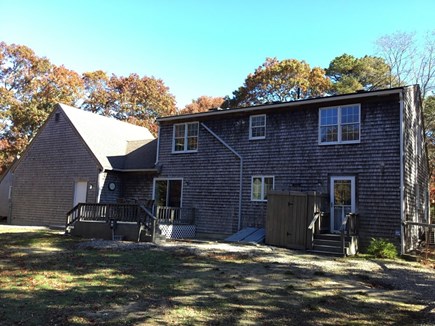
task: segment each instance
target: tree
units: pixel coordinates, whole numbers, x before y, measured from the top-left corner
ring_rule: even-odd
[[[377,52],[390,65],[392,72],[397,78],[400,84],[409,84],[416,83],[420,85],[423,98],[429,95],[435,88],[435,30],[426,34],[422,46],[419,46],[415,33],[398,32],[380,37],[375,43]]]
[[[385,60],[381,58],[367,55],[361,58],[357,58],[351,55],[344,54],[333,59],[326,71],[326,75],[330,77],[333,83],[333,91],[337,94],[351,93],[360,90],[373,90],[386,88],[393,84],[397,86],[398,82],[391,74],[391,70]]]
[[[213,108],[217,108],[221,107],[224,102],[224,98],[222,97],[217,97],[201,96],[195,100],[191,100],[193,102],[185,106],[180,112],[180,114],[191,114],[196,113],[205,112]]]
[[[176,114],[175,99],[161,80],[153,77],[141,77],[136,74],[132,74],[127,77],[113,75],[109,78],[105,72],[99,70],[81,75],[64,67],[51,64],[49,59],[38,57],[29,47],[1,42],[0,47],[0,174],[28,144],[54,107],[59,102],[75,106],[100,114],[112,117],[149,128],[152,133],[157,134],[156,117]]]
[[[46,119],[56,103],[61,102],[72,105],[82,96],[82,78],[76,73],[62,66],[58,67],[50,63],[48,59],[39,57],[28,47],[14,44],[8,45],[1,41],[0,46],[0,123],[2,128],[0,132],[0,140],[2,152],[0,159],[0,171],[13,161],[14,157],[24,149],[36,131]]]
[[[157,129],[156,118],[161,116],[172,115],[176,113],[175,99],[173,95],[169,93],[169,89],[164,84],[162,80],[151,77],[141,77],[136,74],[131,74],[127,77],[113,75],[109,78],[103,71],[96,71],[95,72],[85,73],[84,77],[86,93],[86,98],[81,107],[86,110],[109,116],[148,128],[153,134],[157,135]]]
[[[325,75],[324,70],[318,67],[311,69],[309,65],[304,61],[299,61],[295,59],[288,59],[280,61],[275,58],[267,58],[265,62],[255,70],[254,74],[249,74],[245,80],[244,85],[234,92],[232,98],[227,98],[226,105],[231,107],[250,106],[262,104],[270,102],[283,102],[325,95],[331,86],[329,79]]]

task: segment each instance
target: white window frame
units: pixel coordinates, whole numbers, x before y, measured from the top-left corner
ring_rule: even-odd
[[[347,105],[327,107],[319,108],[318,129],[318,144],[321,145],[347,144],[355,144],[361,142],[361,104],[347,104]],[[356,105],[358,108],[358,115],[359,119],[358,124],[358,136],[359,136],[357,140],[348,140],[342,141],[342,127],[347,124],[342,124],[342,109],[349,107],[355,107]],[[337,109],[337,133],[338,133],[336,141],[328,141],[322,142],[321,135],[321,127],[322,129],[321,120],[321,112],[331,109]],[[354,123],[347,123],[350,124],[356,124]]]
[[[172,146],[172,152],[173,154],[184,153],[193,153],[198,151],[199,132],[199,124],[196,120],[196,122],[181,123],[175,124],[173,125]],[[187,149],[188,145],[189,136],[188,135],[188,125],[194,125],[192,124],[197,124],[198,128],[197,127],[198,132],[196,136],[197,140],[197,144],[196,149]],[[184,149],[182,150],[176,150],[176,127],[181,125],[184,125]]]
[[[249,118],[249,140],[254,140],[265,139],[266,137],[266,129],[267,119],[266,114],[263,114],[259,115],[251,115]],[[253,118],[257,118],[259,117],[264,117],[264,125],[260,126],[255,126],[255,128],[264,128],[264,135],[262,136],[253,136],[252,133],[253,135],[252,131],[254,127],[252,124],[252,122]]]
[[[267,178],[271,178],[272,180],[272,191],[275,187],[275,178],[274,176],[266,175],[255,175],[251,177],[251,201],[258,202],[267,202],[267,199],[265,199],[265,179]],[[261,179],[261,194],[260,199],[254,198],[254,179]]]

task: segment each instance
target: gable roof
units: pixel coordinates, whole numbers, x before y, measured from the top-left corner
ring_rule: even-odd
[[[60,110],[64,113],[101,166],[104,170],[124,170],[125,162],[131,149],[128,142],[139,142],[139,147],[143,146],[155,139],[147,128],[120,121],[113,118],[109,118],[63,104],[58,104],[54,111]],[[155,153],[150,146],[145,146],[141,152],[141,157],[136,158],[134,166],[138,170],[154,169]],[[117,157],[119,159],[110,159]]]
[[[157,122],[172,122],[217,116],[222,116],[234,114],[251,113],[260,112],[277,109],[301,106],[303,105],[322,104],[329,105],[326,103],[341,100],[355,100],[365,98],[395,94],[399,94],[405,90],[403,89],[415,87],[415,85],[407,86],[371,91],[358,91],[354,93],[336,95],[312,98],[285,102],[269,103],[255,106],[223,109],[212,109],[206,112],[176,115],[157,118]]]

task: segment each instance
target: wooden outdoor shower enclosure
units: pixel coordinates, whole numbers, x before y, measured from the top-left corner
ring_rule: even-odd
[[[321,196],[314,192],[301,193],[303,192],[275,191],[270,191],[268,195],[267,212],[265,230],[266,228],[266,235],[265,242],[268,244],[294,249],[308,249],[312,234],[308,229],[315,213],[320,211]]]

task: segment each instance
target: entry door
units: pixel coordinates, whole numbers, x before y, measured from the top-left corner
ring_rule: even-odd
[[[75,183],[74,195],[74,199],[73,206],[74,207],[79,203],[86,203],[87,197],[87,182],[85,181],[79,181]]]
[[[345,216],[351,212],[355,212],[355,177],[343,177],[332,177],[331,180],[331,223],[330,227],[332,232],[339,232],[342,222]]]

